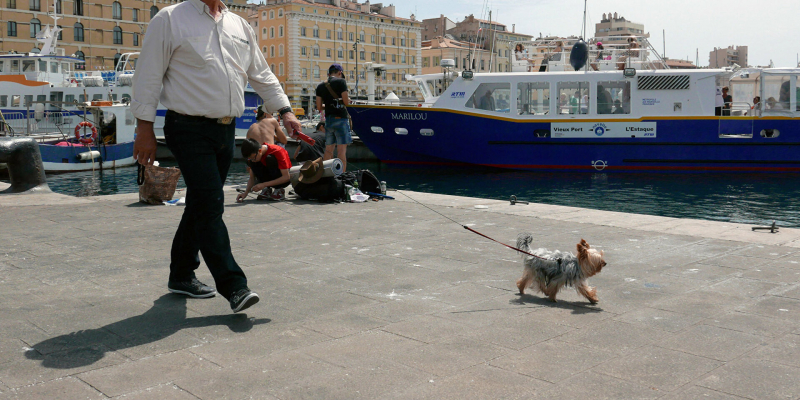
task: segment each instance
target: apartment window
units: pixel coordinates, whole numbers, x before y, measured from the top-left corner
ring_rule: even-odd
[[[58,37],[57,39],[59,40],[63,40],[63,27],[59,25],[57,26],[59,29]]]
[[[154,5],[150,7],[150,16],[151,20],[157,14],[159,10],[157,6]]]
[[[439,66],[440,64],[440,57],[436,56],[434,56],[433,59],[433,66]],[[402,62],[404,62],[403,60]]]
[[[428,57],[423,57],[422,60],[422,67],[425,68],[429,67],[430,65],[430,58]]]
[[[302,78],[307,78],[308,76],[308,72],[306,68],[302,68],[301,70],[301,74]]]
[[[320,51],[319,47],[315,45],[313,48],[313,56],[315,57],[319,57],[320,55]]]
[[[270,47],[270,57],[273,58],[275,57],[275,46],[273,45],[271,46]]]
[[[332,50],[330,49],[326,49],[326,56],[327,58],[331,58],[332,56]]]
[[[343,33],[341,29],[340,28],[337,32],[337,40],[343,40]]]
[[[301,46],[301,55],[306,56],[307,54],[307,49],[304,45],[302,48]]]
[[[411,56],[411,64],[416,64],[415,60],[415,56]]]
[[[278,11],[278,17],[283,17],[283,11],[284,10],[280,9]]]
[[[57,14],[61,14],[62,13],[61,0],[57,0],[56,3],[56,12]]]
[[[279,47],[279,57],[283,57],[284,55],[284,48],[283,44],[280,44]]]
[[[359,36],[360,41],[361,43],[365,43],[365,33],[363,32],[361,32]]]
[[[349,59],[353,60],[354,58],[354,52],[353,50],[349,50]]]
[[[337,51],[337,58],[340,59],[344,58],[344,50],[341,48],[340,47]]]
[[[122,7],[120,3],[116,1],[112,3],[112,18],[114,19],[118,19],[118,20],[122,19]]]
[[[383,34],[381,35],[381,39],[380,41],[382,45],[386,45],[386,39],[385,34]]]
[[[319,66],[314,66],[313,72],[313,76],[315,79],[319,79],[320,77],[320,71]]]
[[[14,21],[8,21],[7,24],[7,36],[12,37],[16,37],[17,35],[17,23]]]
[[[319,27],[317,26],[315,26],[312,31],[313,37],[317,38],[321,37],[319,35]]]
[[[392,63],[396,63],[397,61],[397,56],[396,54],[392,54]]]
[[[270,66],[270,70],[273,71],[277,71],[275,67],[275,64],[271,64]]]
[[[283,37],[284,35],[284,28],[281,24],[281,26],[279,26],[279,37]]]
[[[123,40],[122,29],[118,26],[113,28],[113,43],[116,44],[123,44]]]
[[[34,11],[40,11],[41,9],[40,0],[29,0],[29,10]]]
[[[133,45],[135,46],[139,46],[139,34],[137,33],[133,33]]]
[[[284,64],[282,63],[279,64],[278,74],[279,76],[283,76],[284,74]]]
[[[410,39],[410,47],[415,47],[415,41],[414,39]]]
[[[7,0],[6,3],[6,8],[12,9],[16,9],[16,0]]]
[[[382,53],[381,54],[381,62],[386,62],[387,56],[386,58],[386,53],[384,52]]]
[[[401,54],[400,57],[400,62],[401,64],[405,64],[406,62],[406,56],[405,54]]]
[[[30,37],[33,38],[41,31],[41,23],[39,19],[35,18],[33,18],[30,22]]]
[[[301,27],[300,30],[300,35],[304,37],[307,36],[306,33],[306,27]]]
[[[132,8],[132,21],[134,22],[138,22],[138,9],[134,8],[133,10]]]
[[[485,60],[481,59],[480,62],[480,68],[481,70],[485,70]]]
[[[405,38],[401,38],[400,40],[400,44],[401,46],[405,46],[406,41]]]
[[[371,43],[374,43],[372,44],[376,43],[376,38],[374,34],[372,35],[371,36]]]
[[[360,60],[364,60],[366,59],[365,56],[365,51],[363,50],[361,50],[359,55]]]
[[[351,32],[349,34],[349,41],[354,41],[354,34],[355,33]]]
[[[269,32],[269,36],[270,38],[274,38],[275,36],[275,29],[274,27],[270,27]]]
[[[83,61],[85,60],[85,56],[83,52],[79,50],[75,52],[75,58],[79,59],[79,60]],[[78,70],[85,70],[85,62],[75,63],[75,69]]]
[[[371,52],[371,61],[376,61],[376,56],[375,52]]]
[[[331,30],[326,30],[326,39],[331,39]]]
[[[274,15],[274,10],[270,10],[269,13],[269,19],[274,19],[275,13]]]
[[[396,38],[394,37],[392,37],[392,44],[393,46],[396,45]]]

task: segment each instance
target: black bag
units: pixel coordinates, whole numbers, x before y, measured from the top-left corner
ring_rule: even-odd
[[[295,193],[303,199],[306,200],[316,200],[320,202],[331,202],[339,200],[343,197],[344,189],[344,184],[339,180],[332,177],[324,177],[313,183],[307,184],[300,182],[293,186]]]
[[[345,184],[353,186],[354,182],[358,181],[358,186],[361,191],[366,194],[368,192],[377,193],[381,193],[380,182],[376,176],[370,171],[365,169],[363,170],[359,170],[352,172],[345,172],[336,178],[339,179]]]

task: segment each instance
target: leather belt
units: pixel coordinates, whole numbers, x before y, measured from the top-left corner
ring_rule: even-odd
[[[167,113],[171,113],[183,118],[202,121],[205,122],[211,122],[222,125],[229,125],[235,121],[235,117],[229,116],[218,118],[211,118],[200,116],[195,116],[182,114],[168,109]]]

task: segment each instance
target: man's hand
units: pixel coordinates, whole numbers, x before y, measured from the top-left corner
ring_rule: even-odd
[[[137,126],[137,134],[134,145],[133,154],[133,158],[138,161],[140,165],[152,165],[155,161],[157,145],[153,128],[153,122],[139,119]]]
[[[243,202],[246,197],[247,197],[247,193],[238,193],[236,201],[239,202]]]
[[[296,117],[292,112],[288,112],[283,115],[282,119],[284,127],[288,136],[293,137],[295,132],[302,132],[302,128],[299,122]]]

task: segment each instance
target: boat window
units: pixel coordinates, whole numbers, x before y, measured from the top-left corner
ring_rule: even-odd
[[[11,106],[14,107],[19,107],[20,105],[20,95],[13,95],[12,98],[12,102]]]
[[[79,103],[85,103],[86,101],[86,96],[82,94],[80,95],[79,96]]]
[[[24,106],[30,106],[33,100],[33,96],[31,95],[25,95],[24,98]]]
[[[589,109],[590,102],[589,95],[589,82],[558,82],[557,85],[559,97],[558,104],[558,114],[587,114]]]
[[[597,114],[630,114],[631,109],[630,104],[630,81],[625,80],[619,81],[602,81],[598,82],[597,93]]]
[[[116,94],[112,94],[112,101],[115,101],[115,103],[118,99],[118,95]]]
[[[62,63],[62,73],[67,73],[70,69],[69,63],[64,62],[66,63]]]
[[[37,95],[37,101],[42,102],[46,101],[47,99],[46,95]]]
[[[790,102],[791,82],[789,76],[782,76],[766,75],[763,81],[763,86],[766,110],[764,111],[775,112],[786,112],[790,111]]]
[[[75,95],[69,94],[67,95],[65,95],[65,99],[64,101],[69,104],[70,104],[74,103],[75,99]]]
[[[1,73],[5,72],[4,67],[4,61],[0,60],[0,73]]]
[[[484,83],[479,85],[476,90],[467,102],[465,106],[471,108],[481,109],[494,112],[509,113],[510,101],[511,94],[510,83]]]
[[[11,63],[11,71],[9,72],[19,72],[19,60],[12,60]]]
[[[549,113],[550,91],[550,86],[548,82],[534,82],[532,83],[519,83],[517,89],[518,115],[544,115]]]
[[[22,72],[34,72],[35,70],[35,61],[33,60],[23,60],[22,65]]]
[[[58,62],[51,62],[50,65],[50,72],[53,73],[58,73]]]
[[[101,94],[94,94],[92,97],[92,101],[102,101],[103,99],[103,95]]]
[[[0,95],[0,107],[7,107],[8,97],[7,95]]]
[[[47,72],[47,61],[43,60],[39,60],[39,71],[42,72]]]

